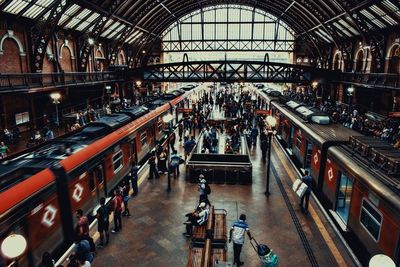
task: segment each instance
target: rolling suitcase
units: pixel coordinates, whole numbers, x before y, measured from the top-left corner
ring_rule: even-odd
[[[277,256],[267,245],[263,244],[259,244],[253,237],[250,241],[251,244],[254,249],[258,255],[260,259],[262,267],[274,267],[278,266],[278,258]]]

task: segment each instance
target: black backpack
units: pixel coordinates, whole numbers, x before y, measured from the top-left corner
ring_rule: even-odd
[[[205,192],[208,196],[211,192],[211,189],[208,183],[205,183]]]

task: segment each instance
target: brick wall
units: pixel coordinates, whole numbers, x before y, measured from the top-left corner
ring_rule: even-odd
[[[61,67],[64,72],[72,72],[73,70],[71,55],[70,49],[68,47],[64,46],[63,46],[61,51],[60,54],[61,55],[60,62]]]
[[[7,38],[4,42],[3,45],[3,51],[4,49],[3,55],[0,55],[0,72],[7,73],[19,73],[23,72],[22,62],[19,50],[16,42],[12,39]]]

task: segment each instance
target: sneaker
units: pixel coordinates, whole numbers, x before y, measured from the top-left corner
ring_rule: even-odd
[[[98,248],[103,248],[104,246],[104,245],[100,243],[95,246]]]
[[[119,230],[112,229],[114,230],[110,231],[113,233],[117,233]]]

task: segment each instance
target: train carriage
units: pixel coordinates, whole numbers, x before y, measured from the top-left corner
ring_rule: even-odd
[[[95,122],[89,124],[79,131],[47,143],[33,151],[29,151],[10,158],[0,163],[0,200],[1,204],[0,227],[0,241],[12,233],[19,233],[26,237],[28,244],[28,250],[21,261],[19,266],[38,266],[43,253],[47,251],[58,253],[73,241],[74,230],[77,220],[74,215],[74,210],[81,209],[90,217],[100,198],[112,195],[113,190],[129,172],[132,163],[141,164],[147,159],[148,153],[164,135],[165,126],[161,118],[170,112],[175,112],[174,107],[184,101],[193,92],[177,92],[172,99],[164,99],[152,104],[152,111],[145,107],[133,107],[111,115],[106,116]]]
[[[325,124],[326,119],[317,111],[292,101],[289,105],[284,105],[289,101],[285,99],[269,101],[271,108],[271,115],[277,119],[277,138],[293,161],[303,172],[307,168],[313,178],[313,190],[319,200],[341,230],[343,235],[357,255],[362,264],[367,265],[369,260],[373,255],[383,253],[390,256],[399,266],[400,262],[400,153],[392,148],[392,146],[378,139],[371,137],[365,137],[358,133],[339,124]],[[317,118],[312,119],[313,112]]]
[[[273,116],[278,117],[277,123],[277,138],[281,140],[287,151],[295,160],[297,165],[304,170],[308,170],[313,178],[314,187],[321,191],[324,183],[323,179],[324,167],[321,163],[326,161],[326,152],[328,147],[349,142],[350,136],[359,136],[360,134],[339,124],[331,124],[325,125],[327,115],[316,113],[315,117],[311,117],[311,122],[303,119],[284,105],[278,102],[272,102],[272,112]],[[293,108],[298,109],[302,105],[296,104]],[[322,120],[323,124],[319,124]]]
[[[400,220],[400,182],[398,178],[389,176],[378,169],[373,170],[366,163],[365,159],[354,154],[354,151],[345,146],[329,147],[327,165],[324,178],[329,187],[329,197],[332,203],[331,213],[345,234],[350,236],[349,240],[353,243],[352,247],[369,253],[360,259],[365,263],[375,254],[383,253],[390,256],[399,264]]]

